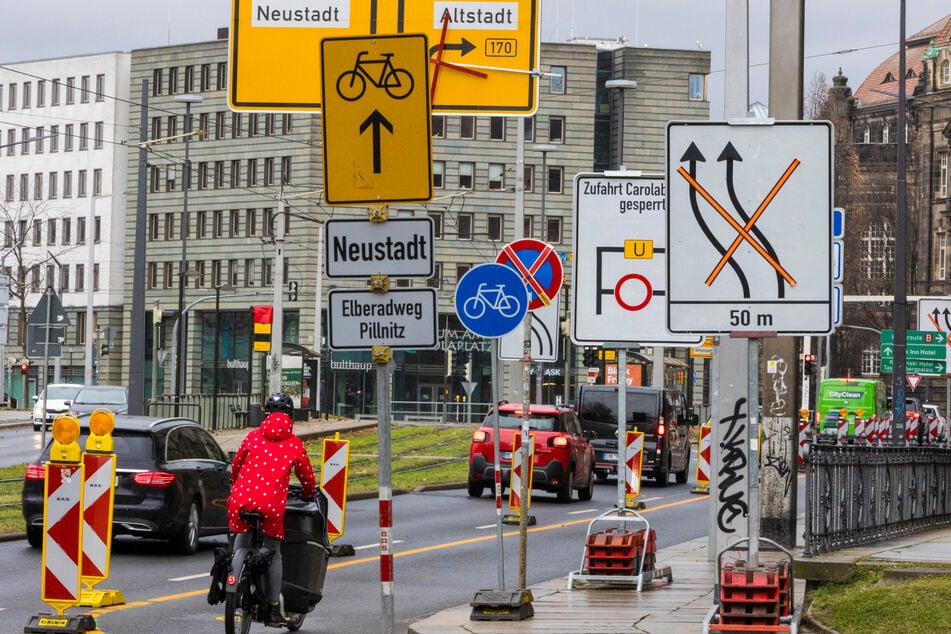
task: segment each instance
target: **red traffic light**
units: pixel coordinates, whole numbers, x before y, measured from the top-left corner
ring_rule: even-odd
[[[814,362],[815,358],[816,357],[812,354],[804,354],[804,360],[807,364],[808,363]]]
[[[21,362],[20,365],[21,374],[26,374],[29,372],[30,364],[29,362]]]

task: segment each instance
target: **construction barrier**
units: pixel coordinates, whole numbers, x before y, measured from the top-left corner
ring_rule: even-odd
[[[808,456],[809,448],[809,430],[810,426],[808,420],[800,420],[799,424],[798,447],[798,464],[800,467],[804,466]]]
[[[329,538],[333,540],[343,535],[344,531],[350,440],[340,440],[338,433],[336,439],[324,439],[323,444],[320,486],[327,500],[327,526]]]
[[[700,427],[698,445],[696,475],[697,487],[690,490],[693,493],[709,494],[709,484],[711,480],[711,472],[712,430],[711,425],[707,424]]]
[[[654,570],[656,563],[656,536],[654,530],[642,531],[607,529],[607,530],[589,535],[586,542],[584,573],[591,575],[608,575],[633,576],[641,574],[641,561],[643,557],[643,570]],[[647,537],[645,544],[645,533]]]
[[[731,626],[745,626],[751,630],[766,628],[779,628],[780,618],[790,616],[792,601],[792,587],[787,565],[783,563],[753,569],[747,568],[744,561],[724,564],[721,570],[719,603],[720,627],[711,629],[727,629]]]
[[[644,433],[637,431],[627,431],[626,436],[625,467],[625,502],[627,506],[632,506],[640,492],[644,439]]]
[[[522,463],[522,446],[520,433],[515,433],[513,437],[512,467],[510,471],[510,485],[508,505],[518,515],[522,505],[520,497],[521,493]],[[528,495],[525,506],[526,511],[530,509],[531,503],[532,475],[533,469],[535,434],[529,434],[527,485]]]

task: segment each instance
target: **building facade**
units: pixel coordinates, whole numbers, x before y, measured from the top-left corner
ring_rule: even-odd
[[[125,193],[128,150],[128,100],[129,53],[109,53],[76,57],[5,64],[0,69],[0,171],[3,175],[0,208],[3,235],[2,268],[10,282],[9,325],[0,358],[5,360],[4,392],[24,403],[49,381],[82,383],[85,379],[87,306],[94,313],[92,379],[101,383],[122,383],[122,352],[113,348],[122,326],[126,205]],[[45,354],[44,346],[29,346],[24,325],[46,288],[53,288],[70,323],[63,331],[51,331],[50,341],[59,343],[59,356]],[[31,364],[26,374],[20,373],[20,362],[27,358]],[[45,331],[36,331],[38,342],[46,343]]]

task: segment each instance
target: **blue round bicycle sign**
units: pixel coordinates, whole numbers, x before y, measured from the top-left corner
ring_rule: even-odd
[[[524,318],[527,311],[529,299],[527,288],[520,275],[511,268],[501,264],[482,264],[469,269],[458,282],[454,298],[455,307],[458,318],[467,329],[477,335],[490,338],[499,337],[515,329]]]

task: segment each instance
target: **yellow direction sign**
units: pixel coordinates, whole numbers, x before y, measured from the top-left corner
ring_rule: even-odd
[[[530,115],[537,109],[540,0],[411,0],[325,0],[316,4],[306,0],[232,0],[232,26],[230,30],[228,98],[232,110],[269,111],[317,111],[322,108],[320,84],[316,80],[322,66],[321,43],[324,39],[367,35],[424,34],[430,39],[427,53],[432,85],[426,84],[434,112],[452,113]]]
[[[323,106],[323,150],[325,197],[329,204],[346,204],[427,201],[432,198],[430,112],[429,108],[427,42],[424,35],[395,35],[370,37],[328,38],[321,43],[321,77]]]
[[[402,31],[427,34],[430,43],[429,56],[432,67],[431,103],[433,112],[454,113],[528,115],[533,114],[537,108],[539,49],[540,0],[470,1],[435,1],[428,2],[407,2],[403,11]]]

